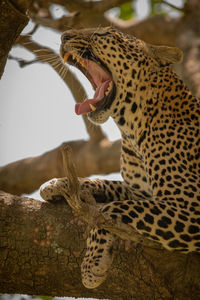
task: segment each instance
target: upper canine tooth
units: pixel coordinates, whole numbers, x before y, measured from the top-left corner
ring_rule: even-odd
[[[112,81],[110,81],[108,86],[109,90],[111,89],[113,85]]]
[[[70,53],[65,53],[64,57],[63,58],[64,62],[68,62],[67,61],[70,55]]]
[[[96,109],[96,107],[91,104],[89,104],[90,107],[92,111],[95,111]]]

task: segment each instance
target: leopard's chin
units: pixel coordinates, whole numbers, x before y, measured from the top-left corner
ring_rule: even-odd
[[[110,116],[111,115],[110,110],[110,109],[105,110],[101,109],[99,112],[99,110],[92,112],[88,113],[87,116],[91,123],[95,124],[96,125],[102,124],[106,122]]]
[[[85,52],[80,56],[80,55],[68,52],[65,52],[61,47],[61,55],[64,61],[65,62],[78,68],[87,78],[89,80],[95,91],[94,97],[91,99],[86,99],[81,103],[76,104],[75,111],[77,115],[87,114],[90,121],[96,124],[100,124],[106,122],[110,115],[110,108],[115,98],[116,94],[116,86],[112,77],[111,73],[105,65],[105,64],[92,54],[91,51]]]

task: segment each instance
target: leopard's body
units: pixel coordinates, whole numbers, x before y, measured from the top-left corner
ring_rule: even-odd
[[[183,252],[200,251],[200,101],[192,95],[175,73],[170,69],[170,64],[178,62],[181,56],[180,52],[177,48],[159,47],[149,45],[133,37],[123,34],[112,28],[103,28],[96,30],[71,30],[64,33],[62,46],[65,51],[73,50],[75,54],[80,56],[85,51],[90,51],[109,69],[116,87],[116,92],[113,102],[88,114],[89,119],[93,122],[98,124],[106,121],[110,115],[119,128],[122,134],[121,163],[121,174],[124,180],[123,182],[115,181],[80,179],[81,190],[89,190],[101,207],[102,212],[108,214],[114,219],[119,219],[122,223],[133,226],[136,231],[150,239],[159,243],[169,250],[178,250]],[[111,249],[114,238],[107,230],[93,229],[88,238],[87,245],[87,252],[82,267],[83,282],[87,288],[93,288],[97,286],[105,279],[106,273],[112,261]],[[42,188],[42,196],[46,199],[53,199],[52,195],[56,195],[56,185],[63,185],[67,191],[67,179],[57,179],[51,181]]]

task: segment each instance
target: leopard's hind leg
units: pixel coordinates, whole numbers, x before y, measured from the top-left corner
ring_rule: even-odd
[[[106,279],[108,271],[112,263],[114,255],[113,254],[113,244],[116,239],[113,234],[110,234],[107,230],[95,228],[91,230],[87,239],[87,250],[81,266],[82,281],[85,287],[92,289],[98,287]]]

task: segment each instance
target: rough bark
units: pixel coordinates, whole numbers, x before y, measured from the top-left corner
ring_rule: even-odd
[[[200,75],[199,52],[199,38],[200,18],[199,14],[200,10],[198,6],[199,2],[195,2],[189,1],[186,10],[185,16],[180,19],[172,21],[165,17],[157,17],[137,23],[127,30],[134,34],[134,29],[141,38],[156,38],[160,35],[152,33],[159,27],[159,31],[166,40],[166,44],[180,46],[184,53],[183,63],[179,66],[179,70],[187,84],[195,95],[200,96],[200,88],[199,81]],[[1,168],[0,171],[0,187],[6,191],[17,194],[25,193],[30,193],[39,187],[44,181],[54,177],[58,177],[62,176],[59,160],[56,155],[53,155],[53,151],[39,157],[20,161]],[[119,171],[119,145],[115,148],[114,152],[108,153],[112,149],[104,147],[105,156],[100,155],[105,168],[99,161],[99,157],[97,153],[101,153],[101,145],[97,143],[96,153],[92,151],[91,143],[83,147],[77,142],[78,146],[74,148],[76,157],[79,158],[77,165],[78,167],[79,176],[90,176],[94,171],[94,174],[106,173]],[[75,98],[79,101],[84,93],[84,89],[78,96],[77,94],[79,82],[74,78],[72,74],[68,73],[63,79],[71,88]],[[91,139],[101,140],[104,137],[101,131],[92,127],[85,120],[87,129]],[[42,48],[35,43],[27,43],[29,37],[23,37],[18,40],[22,45],[31,51],[37,51]],[[41,52],[34,52],[38,54],[38,58],[42,61],[46,61],[45,53]],[[54,69],[58,71],[52,63],[48,62]],[[41,159],[47,163],[46,168]],[[86,152],[84,149],[88,149],[87,156],[85,156]],[[172,28],[175,28],[174,33]],[[142,35],[146,32],[145,36]]]
[[[30,198],[22,198],[1,192],[0,197],[0,289],[1,293],[22,293],[44,295],[103,298],[110,299],[135,299],[139,300],[158,299],[169,300],[167,299],[196,300],[200,298],[200,284],[199,279],[200,271],[200,258],[199,254],[192,253],[188,255],[177,253],[172,253],[165,250],[155,249],[132,243],[127,250],[117,242],[115,248],[116,256],[107,280],[98,288],[94,290],[88,290],[81,284],[80,266],[85,250],[84,234],[85,226],[78,218],[73,216],[72,212],[65,202],[59,202],[55,204],[44,203]]]

